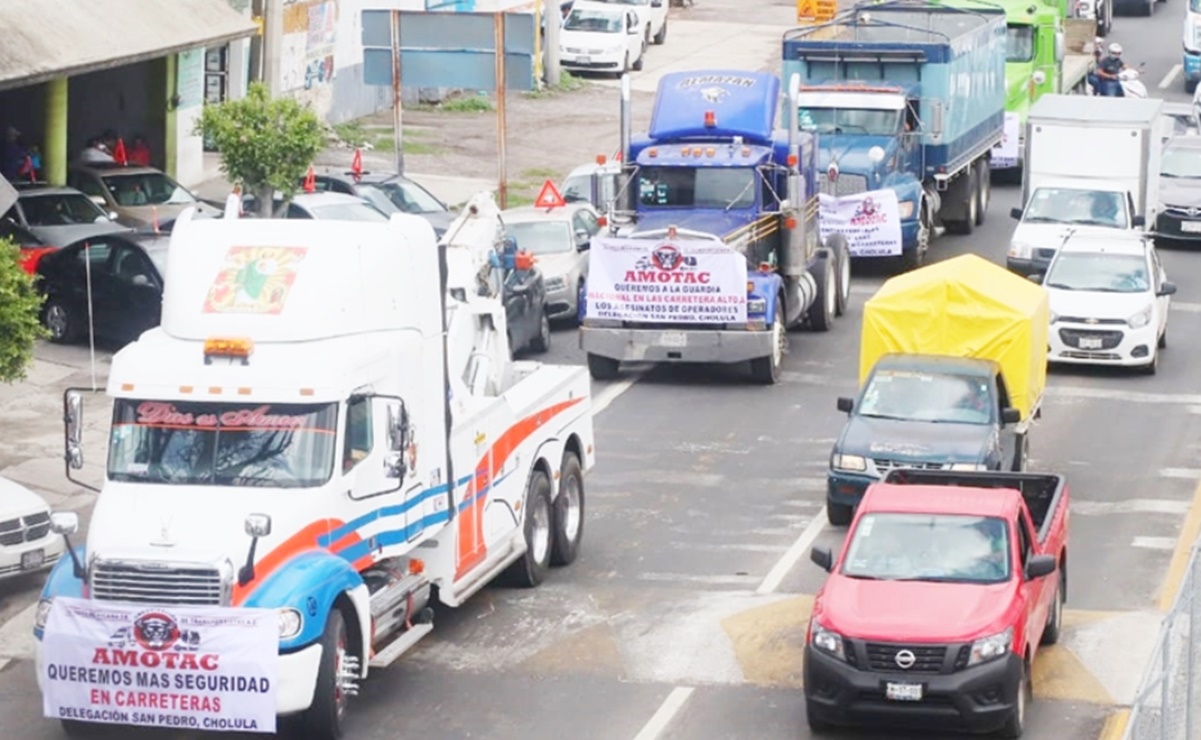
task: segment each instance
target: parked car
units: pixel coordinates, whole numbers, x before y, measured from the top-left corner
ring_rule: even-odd
[[[644,28],[644,39],[649,43],[660,45],[664,43],[667,35],[668,13],[668,8],[664,0],[594,0],[601,2],[620,5],[632,6],[637,14]]]
[[[132,341],[145,331],[159,325],[167,259],[168,236],[154,233],[104,234],[75,242],[42,257],[37,266],[38,287],[46,297],[42,312],[42,320],[54,342],[70,343],[86,336],[88,328],[88,276],[90,271],[93,327],[96,337],[122,342]]]
[[[155,222],[175,219],[185,208],[194,207],[209,216],[219,216],[221,211],[201,201],[187,189],[161,171],[151,167],[125,166],[114,164],[72,165],[68,173],[68,184],[90,197],[102,208],[117,214],[114,220],[133,228],[153,226]]]
[[[59,246],[94,235],[133,231],[127,227],[115,222],[116,213],[106,213],[95,203],[81,192],[72,188],[38,185],[18,187],[18,202],[4,215],[16,225],[31,233],[46,245]]]
[[[592,239],[600,230],[597,211],[589,204],[576,202],[563,207],[549,210],[530,206],[505,210],[503,216],[506,234],[516,240],[519,249],[534,255],[544,279],[546,312],[549,319],[575,319],[578,311],[579,295],[588,273],[588,250]]]
[[[37,260],[44,254],[54,250],[53,246],[46,243],[28,230],[18,225],[10,217],[0,218],[0,240],[9,240],[20,249],[21,254],[20,258],[23,269],[28,273],[35,274]]]
[[[401,175],[390,173],[379,173],[365,172],[356,178],[352,172],[315,173],[314,180],[317,193],[330,192],[356,196],[365,200],[385,214],[407,213],[421,216],[431,223],[437,236],[441,237],[457,215],[444,203],[419,184]]]
[[[536,266],[532,269],[512,270],[507,274],[503,288],[503,297],[506,314],[508,341],[511,353],[515,355],[527,350],[539,353],[548,352],[550,344],[550,324],[545,309],[546,292],[542,272]]]
[[[560,35],[560,65],[564,70],[610,72],[619,76],[630,70],[642,70],[647,43],[637,13],[629,7],[589,0],[581,0],[574,4],[562,27]]]
[[[278,191],[275,196],[274,218],[331,220],[376,222],[388,220],[388,216],[362,198],[334,192],[298,193],[287,202]],[[243,208],[246,217],[256,217],[258,212],[257,200],[253,195],[247,194],[243,196]]]
[[[1160,166],[1159,195],[1160,209],[1157,216],[1156,233],[1158,238],[1176,241],[1201,242],[1201,136],[1181,136],[1170,139],[1163,150]]]
[[[601,213],[606,213],[619,192],[619,177],[621,173],[621,163],[616,161],[609,161],[602,164],[596,163],[579,166],[572,170],[559,188],[564,200],[570,203],[575,202],[589,203]],[[594,176],[599,189],[595,192],[593,188]]]
[[[64,551],[64,539],[50,532],[50,509],[43,498],[26,487],[8,479],[0,477],[0,579],[14,577],[24,573],[43,571],[55,564]]]
[[[1048,362],[1138,367],[1149,375],[1157,372],[1159,351],[1166,346],[1171,294],[1175,294],[1177,286],[1169,282],[1151,237],[1146,234],[1113,232],[1109,234],[1071,235],[1060,246],[1045,275],[1031,275],[1048,290],[1051,317]]]

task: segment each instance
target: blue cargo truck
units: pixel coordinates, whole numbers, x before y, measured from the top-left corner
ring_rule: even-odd
[[[838,197],[885,189],[896,191],[902,225],[902,262],[908,270],[922,265],[932,237],[942,230],[968,235],[984,221],[990,195],[989,152],[1002,140],[1006,102],[1006,15],[1001,7],[956,8],[921,0],[905,0],[856,6],[825,24],[788,31],[783,38],[783,71],[786,79],[800,77],[799,118],[801,127],[817,134],[819,143],[818,166],[821,192]]]
[[[746,258],[746,322],[726,323],[610,320],[590,317],[582,294],[580,343],[594,379],[616,378],[621,362],[734,363],[750,361],[752,378],[767,385],[778,381],[789,329],[802,326],[825,332],[849,302],[850,262],[846,241],[838,234],[823,242],[819,237],[814,135],[800,131],[795,118],[797,89],[787,92],[785,127],[777,129],[782,92],[779,78],[768,73],[739,70],[703,70],[664,74],[660,81],[647,135],[632,138],[628,78],[623,78],[621,114],[622,181],[609,219],[613,239],[622,239],[627,250],[643,248],[649,259],[658,248],[681,249],[707,241],[710,251],[724,246]],[[592,248],[589,280],[597,283],[598,249]]]

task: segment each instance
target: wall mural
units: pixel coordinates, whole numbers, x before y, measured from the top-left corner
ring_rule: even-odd
[[[283,29],[280,64],[281,88],[303,102],[308,102],[322,115],[332,102],[332,85],[334,74],[334,55],[338,5],[336,0],[286,0],[283,9]]]

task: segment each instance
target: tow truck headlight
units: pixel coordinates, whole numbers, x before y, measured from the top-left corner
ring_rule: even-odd
[[[1135,329],[1141,328],[1145,326],[1150,322],[1152,315],[1152,305],[1148,304],[1143,310],[1127,319],[1127,323],[1130,328]]]
[[[985,464],[973,463],[955,463],[950,465],[950,470],[963,472],[966,471],[987,471],[989,467]]]
[[[35,613],[35,629],[44,630],[52,609],[53,598],[41,599],[38,603]]]
[[[914,201],[901,201],[899,204],[899,216],[901,220],[906,220],[911,218],[914,214],[916,205]]]
[[[841,635],[825,628],[815,621],[811,624],[811,644],[817,649],[845,661],[844,641]]]
[[[278,610],[279,612],[279,635],[280,639],[289,639],[294,637],[299,634],[303,626],[303,618],[301,614],[298,610],[291,608],[282,608]]]
[[[747,301],[747,310],[748,314],[764,314],[766,311],[766,299],[751,299]]]
[[[1012,643],[1013,629],[1009,628],[998,634],[976,640],[972,645],[968,666],[980,664],[1003,657],[1010,651]]]
[[[841,454],[837,453],[832,456],[831,464],[834,469],[847,471],[858,472],[866,471],[866,461],[864,457],[857,455]]]

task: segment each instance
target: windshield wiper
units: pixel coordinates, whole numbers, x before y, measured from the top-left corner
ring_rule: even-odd
[[[754,184],[756,182],[756,178],[753,174],[751,178],[739,194],[725,206],[724,211],[727,212],[742,199]]]
[[[1098,226],[1117,228],[1115,224],[1111,221],[1095,219],[1073,219],[1071,223],[1076,224]]]
[[[1077,288],[1065,284],[1054,282],[1045,283],[1046,288],[1047,287],[1066,290],[1077,290]]]
[[[853,574],[843,574],[852,579],[861,580],[878,581],[897,580],[895,579],[877,576]]]
[[[1033,215],[1029,215],[1024,218],[1026,222],[1049,223],[1058,223],[1062,221],[1056,218]]]
[[[907,417],[891,415],[870,413],[865,413],[861,412],[857,416],[872,418],[890,420],[898,420],[909,421],[914,419]]]

